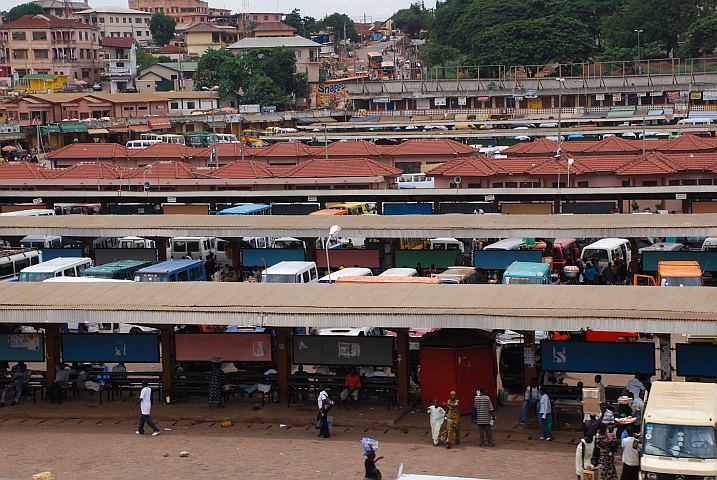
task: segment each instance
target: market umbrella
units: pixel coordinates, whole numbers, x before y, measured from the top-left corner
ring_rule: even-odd
[[[14,151],[18,150],[16,149],[18,148],[12,145],[7,145],[2,148],[2,151],[7,152]]]

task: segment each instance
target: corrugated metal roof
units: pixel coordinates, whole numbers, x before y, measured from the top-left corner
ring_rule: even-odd
[[[33,217],[0,217],[0,229],[4,236],[23,236],[33,234],[76,237],[123,236],[165,237],[207,235],[225,238],[252,236],[314,238],[326,235],[332,225],[337,224],[342,228],[342,235],[379,238],[430,238],[437,237],[460,238],[495,238],[524,237],[533,238],[580,237],[715,236],[717,228],[717,214],[678,214],[674,215],[468,215],[390,216],[374,215],[346,216],[342,218],[309,216],[238,216],[171,215],[130,216],[114,215]]]
[[[717,334],[717,289],[601,286],[479,285],[310,285],[268,284],[266,290],[264,324],[271,326],[313,326],[336,327],[351,325],[428,328],[437,327],[527,330],[535,329],[573,331],[588,327],[595,330],[667,333]],[[98,283],[88,289],[86,284],[64,283],[0,284],[0,323],[35,324],[86,321],[98,323],[183,324],[256,324],[260,322],[263,284],[197,282],[156,284],[136,283]]]

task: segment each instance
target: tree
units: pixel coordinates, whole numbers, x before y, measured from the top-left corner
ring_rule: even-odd
[[[342,40],[346,38],[350,39],[353,42],[360,42],[360,37],[355,29],[354,22],[346,14],[334,13],[316,22],[315,27],[316,30],[331,30],[336,39]],[[344,37],[344,26],[346,30],[346,36]]]
[[[157,57],[157,61],[160,63],[172,63],[172,60],[170,56],[164,55],[160,55]]]
[[[174,37],[176,22],[173,17],[163,14],[165,13],[157,12],[151,18],[149,26],[153,38],[156,43],[161,46],[167,45]]]
[[[398,10],[392,17],[394,23],[397,28],[413,37],[417,37],[420,32],[428,27],[430,20],[430,11],[426,10],[423,3],[413,3],[409,8]]]
[[[297,29],[297,34],[306,38],[310,38],[310,36],[313,31],[314,26],[316,22],[315,18],[309,16],[301,17],[299,9],[294,9],[291,13],[287,14],[285,18],[282,22]]]
[[[138,69],[139,68],[145,67],[153,64],[158,63],[158,59],[151,54],[147,53],[143,50],[137,50],[136,55]]]
[[[430,68],[439,65],[444,66],[445,62],[457,60],[463,56],[459,50],[447,45],[443,45],[430,39],[421,49],[418,56],[424,67]]]
[[[242,102],[250,104],[258,104],[267,106],[272,105],[278,108],[289,108],[292,104],[292,99],[270,78],[262,74],[251,76],[243,92]]]
[[[39,4],[32,2],[34,3],[30,3],[18,5],[10,9],[9,11],[3,19],[3,23],[9,23],[14,21],[25,15],[31,15],[44,14],[43,8]]]
[[[199,90],[203,87],[211,88],[220,84],[220,70],[226,62],[230,62],[236,58],[231,52],[222,49],[218,50],[209,49],[205,54],[200,57],[195,75],[193,79],[195,89]]]
[[[680,54],[686,56],[695,56],[712,54],[717,48],[717,14],[714,14],[701,18],[692,24],[687,31],[686,40],[680,49]]]

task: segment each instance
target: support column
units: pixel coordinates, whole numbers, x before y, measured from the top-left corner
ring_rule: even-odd
[[[158,262],[168,261],[167,254],[167,243],[168,239],[163,237],[157,237],[152,239],[155,243],[157,251],[157,256]]]
[[[108,202],[106,201],[102,201],[100,202],[101,208],[101,214],[104,215],[108,214]]]
[[[276,369],[278,373],[279,403],[288,403],[288,395],[287,393],[289,376],[291,372],[290,337],[290,329],[281,328],[276,329],[277,349],[276,355],[277,361]]]
[[[397,335],[396,339],[397,349],[397,362],[398,392],[398,402],[400,406],[409,407],[410,386],[409,353],[409,334],[408,329],[394,329]]]
[[[553,214],[558,214],[562,213],[561,210],[561,201],[559,196],[555,196],[553,200],[554,205],[553,206]]]
[[[659,341],[660,355],[660,372],[661,376],[660,380],[665,381],[672,381],[671,352],[671,339],[670,334],[660,333],[662,334],[655,334]]]
[[[535,365],[535,334],[533,330],[529,331],[518,331],[523,337],[523,357],[522,361],[523,365],[523,386],[522,391],[524,392],[530,385],[531,379],[536,376]]]
[[[631,247],[631,259],[630,266],[629,271],[630,269],[630,274],[634,275],[634,274],[638,273],[638,258],[639,248],[636,239],[632,237],[628,239],[630,243]],[[632,281],[634,277],[629,278],[629,280]]]
[[[237,276],[242,275],[241,268],[241,250],[240,252],[241,238],[232,238],[230,243],[231,247],[232,255],[231,261],[234,271],[237,272]],[[259,266],[263,271],[263,264]]]
[[[45,326],[45,338],[46,360],[47,382],[48,387],[55,381],[55,366],[59,364],[60,360],[60,324],[49,324]]]
[[[162,385],[165,392],[172,388],[172,375],[175,369],[174,335],[172,326],[161,326],[160,329],[161,354],[162,374]]]

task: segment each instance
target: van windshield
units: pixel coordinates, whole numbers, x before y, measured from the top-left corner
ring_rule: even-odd
[[[542,282],[540,278],[519,277],[507,276],[503,278],[505,284],[541,284]]]
[[[267,274],[266,279],[267,283],[297,283],[297,274]]]
[[[18,278],[18,282],[41,282],[47,279],[52,278],[55,276],[54,272],[22,272]]]
[[[608,261],[608,257],[607,250],[603,249],[586,248],[583,254],[583,258],[587,260],[597,260],[603,262]]]
[[[702,286],[702,277],[694,276],[696,277],[662,277],[660,284],[662,286],[676,286],[680,287],[695,286]]]
[[[156,274],[158,273],[144,273],[135,275],[134,282],[168,282],[168,275],[165,273]]]
[[[672,425],[648,423],[645,430],[644,445],[644,454],[669,457],[713,459],[717,458],[717,450],[715,442],[715,429],[711,426],[690,426]]]

